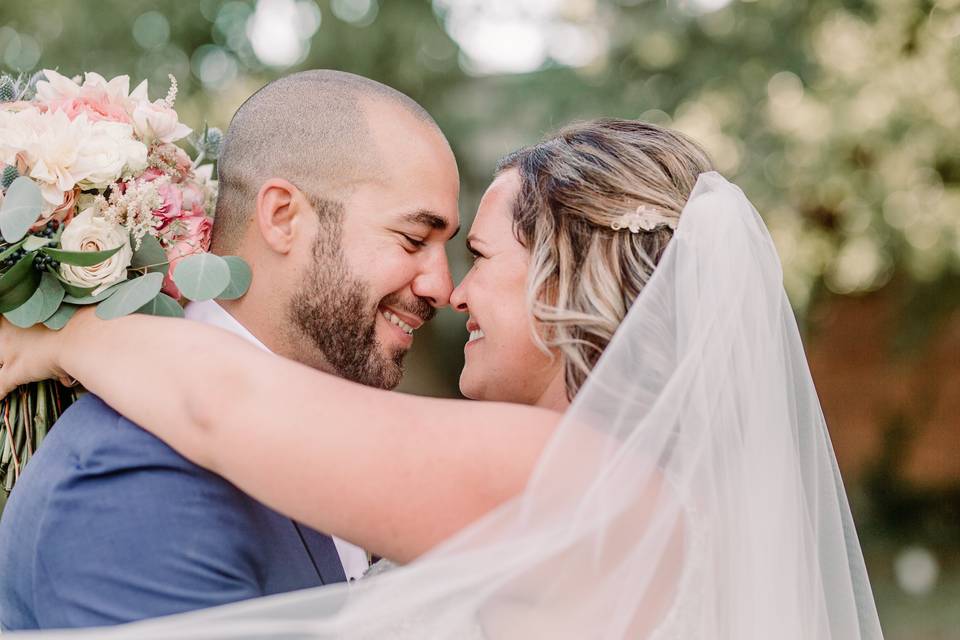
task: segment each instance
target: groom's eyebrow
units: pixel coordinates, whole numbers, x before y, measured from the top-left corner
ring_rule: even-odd
[[[412,224],[427,226],[433,229],[443,231],[447,230],[449,225],[446,219],[439,215],[429,210],[419,210],[402,216],[404,220]],[[455,232],[452,234],[451,238],[455,236],[459,233],[460,227],[458,226]]]

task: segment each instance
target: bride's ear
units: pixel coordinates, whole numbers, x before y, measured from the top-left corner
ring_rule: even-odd
[[[306,199],[296,186],[286,180],[279,178],[272,178],[263,183],[257,195],[254,221],[265,244],[277,253],[287,254],[295,247],[298,237],[304,233],[304,226],[310,216],[303,215],[309,207]]]

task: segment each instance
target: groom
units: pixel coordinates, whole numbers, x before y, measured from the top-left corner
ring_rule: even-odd
[[[452,287],[443,244],[457,231],[459,177],[451,148],[430,116],[407,96],[371,80],[333,71],[307,71],[264,86],[238,109],[227,132],[219,167],[220,189],[212,245],[214,253],[242,255],[254,270],[250,291],[238,301],[193,303],[186,308],[187,319],[218,325],[274,353],[367,385],[391,389],[401,380],[403,356],[412,344],[412,333],[448,302]],[[311,530],[263,506],[222,479],[190,463],[89,393],[62,416],[17,484],[0,522],[0,628],[21,629],[104,625],[169,614],[361,577],[367,566],[366,552],[346,542]],[[296,397],[262,398],[265,403],[298,402]]]

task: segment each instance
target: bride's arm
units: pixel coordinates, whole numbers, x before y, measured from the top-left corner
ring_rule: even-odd
[[[155,434],[192,461],[221,475],[266,504],[317,529],[343,537],[375,553],[405,563],[520,491],[560,416],[549,411],[517,405],[423,398],[361,386],[269,354],[227,332],[197,323],[138,315],[102,322],[89,312],[81,312],[58,334],[41,328],[18,330],[5,321],[0,332],[0,393],[7,394],[16,383],[65,374],[74,377],[123,415]]]

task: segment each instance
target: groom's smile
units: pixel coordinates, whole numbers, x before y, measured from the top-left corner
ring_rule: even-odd
[[[436,314],[436,310],[427,302],[418,298],[409,302],[399,300],[397,295],[389,296],[379,305],[377,310],[382,324],[385,325],[382,332],[378,331],[381,336],[385,334],[386,340],[380,340],[384,346],[395,345],[405,350],[409,349],[413,342],[413,333]]]

